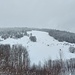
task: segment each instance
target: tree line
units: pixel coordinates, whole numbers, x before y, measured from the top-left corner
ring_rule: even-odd
[[[61,42],[65,41],[71,43],[75,43],[75,33],[68,32],[66,31],[54,30],[49,30],[48,32],[50,36],[54,37],[55,39]]]

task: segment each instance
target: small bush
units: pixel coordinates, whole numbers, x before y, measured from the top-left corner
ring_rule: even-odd
[[[75,47],[69,47],[69,51],[72,53],[75,53]]]
[[[36,36],[30,36],[30,38],[29,38],[32,42],[36,42]]]
[[[2,35],[1,38],[5,39],[9,38],[9,35],[5,34],[6,35]]]
[[[16,38],[20,38],[23,37],[23,34],[16,34],[15,36]]]

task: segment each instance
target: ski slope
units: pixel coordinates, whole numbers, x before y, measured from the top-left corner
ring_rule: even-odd
[[[72,46],[74,46],[75,48],[75,45],[70,43],[64,42],[60,42],[54,39],[53,37],[49,36],[47,32],[39,31],[31,30],[33,31],[29,31],[26,33],[30,35],[32,33],[33,36],[36,36],[37,40],[36,42],[32,42],[29,38],[29,36],[25,36],[19,39],[8,38],[8,39],[1,41],[0,40],[0,44],[10,44],[12,46],[14,44],[21,44],[25,47],[26,47],[29,53],[30,58],[31,62],[31,64],[35,64],[33,63],[38,64],[40,60],[41,64],[43,64],[46,60],[51,59],[53,60],[60,59],[60,52],[62,56],[63,61],[64,60],[72,58],[75,58],[75,54],[74,53],[70,53],[69,51],[69,47]],[[60,50],[61,48],[61,52]]]

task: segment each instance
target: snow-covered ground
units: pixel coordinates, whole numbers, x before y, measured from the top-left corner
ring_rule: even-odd
[[[54,39],[53,37],[49,36],[47,32],[37,31],[30,31],[26,33],[31,34],[31,32],[33,36],[36,36],[37,40],[37,42],[34,42],[30,41],[29,37],[27,36],[25,36],[19,39],[8,38],[8,39],[1,41],[0,40],[0,44],[11,44],[9,45],[17,44],[21,44],[26,47],[29,53],[30,58],[31,62],[31,64],[36,63],[34,64],[38,64],[40,60],[42,64],[47,60],[51,58],[53,60],[60,59],[60,54],[58,53],[61,53],[63,61],[64,60],[72,58],[75,58],[75,54],[74,53],[70,53],[69,51],[69,47],[72,45],[75,46],[75,45],[70,43],[64,42],[60,42]],[[60,50],[61,48],[61,52]]]

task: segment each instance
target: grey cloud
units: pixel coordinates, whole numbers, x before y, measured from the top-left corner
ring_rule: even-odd
[[[46,28],[50,28],[54,29],[67,30],[75,32],[74,28],[75,26],[75,0],[0,0],[0,27],[16,27],[14,26],[19,27],[17,26],[22,27],[20,26],[24,27],[23,26],[27,27],[31,27]]]

